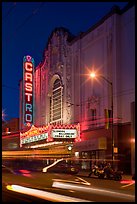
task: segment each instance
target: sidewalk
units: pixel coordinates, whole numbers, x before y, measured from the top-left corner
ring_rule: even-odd
[[[84,171],[79,171],[77,175],[78,176],[88,177],[89,173],[90,173],[90,171],[86,171],[82,170]],[[122,174],[122,180],[132,180],[132,175],[130,175]],[[98,177],[93,175],[90,177],[96,178]]]

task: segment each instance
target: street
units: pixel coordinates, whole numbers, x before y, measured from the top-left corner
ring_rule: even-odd
[[[56,194],[60,195],[68,196],[72,198],[76,198],[86,202],[90,201],[97,202],[135,202],[135,185],[134,181],[129,181],[131,180],[125,181],[118,181],[102,179],[94,178],[89,178],[85,176],[74,175],[66,174],[54,173],[28,172],[24,173],[20,175],[12,175],[9,173],[3,173],[2,176],[2,183],[8,185],[16,185],[34,189],[41,190],[45,192],[50,192],[55,194],[52,194],[52,198],[57,197]],[[8,191],[2,195],[7,197],[8,195]],[[54,202],[52,199],[50,201]],[[65,198],[61,198],[59,199],[63,199]],[[3,199],[5,199],[4,196]]]

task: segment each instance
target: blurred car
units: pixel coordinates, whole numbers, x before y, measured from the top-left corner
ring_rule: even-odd
[[[61,173],[76,174],[79,172],[79,169],[77,165],[73,164],[69,161],[63,160],[61,159],[54,162],[54,163],[48,166],[44,167],[42,171],[45,172]]]

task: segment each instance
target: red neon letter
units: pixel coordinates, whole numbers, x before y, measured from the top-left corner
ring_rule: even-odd
[[[31,62],[25,62],[25,70],[28,71],[32,71],[32,67],[33,67]]]
[[[27,101],[30,101],[30,96],[32,96],[32,94],[30,93],[25,93],[26,96],[27,94]]]
[[[32,92],[32,84],[30,83],[25,83],[25,90],[31,92]]]
[[[25,75],[25,81],[31,80],[29,81],[32,82],[32,73],[30,73],[26,72]]]

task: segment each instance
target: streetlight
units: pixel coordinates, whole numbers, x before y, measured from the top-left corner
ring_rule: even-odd
[[[113,168],[114,154],[114,140],[113,125],[113,83],[106,78],[102,75],[98,75],[98,76],[93,72],[91,74],[90,72],[90,77],[93,78],[97,77],[95,76],[99,77],[100,77],[108,83],[111,87],[111,106],[112,116],[111,129],[112,133],[111,131],[112,137],[112,166]]]

